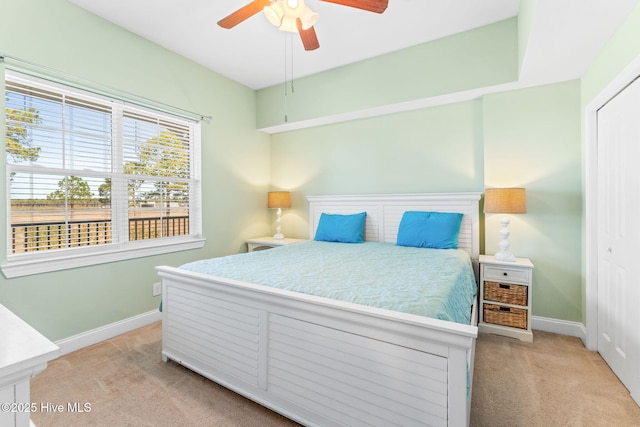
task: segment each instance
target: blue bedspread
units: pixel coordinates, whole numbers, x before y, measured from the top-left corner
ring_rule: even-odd
[[[466,251],[403,247],[388,243],[370,242],[356,244],[308,241],[265,250],[197,261],[183,265],[179,268],[226,278],[354,303],[467,324],[470,322],[470,308],[476,293],[476,285],[470,258]]]

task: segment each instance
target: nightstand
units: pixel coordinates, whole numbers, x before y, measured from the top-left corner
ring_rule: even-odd
[[[248,251],[249,252],[268,249],[280,246],[297,243],[305,241],[304,239],[285,238],[283,239],[274,239],[273,237],[265,236],[267,237],[262,237],[250,239],[246,240]]]
[[[524,341],[533,342],[533,337],[531,326],[532,272],[534,267],[530,260],[525,258],[516,258],[515,262],[499,261],[492,256],[480,255],[479,259],[480,269],[480,290],[479,331],[501,335],[520,339]]]

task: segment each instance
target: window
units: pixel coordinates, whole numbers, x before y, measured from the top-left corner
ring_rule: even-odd
[[[200,124],[194,121],[24,75],[7,71],[5,81],[6,156],[9,215],[7,260],[2,270],[8,277],[90,264],[202,246],[200,220],[199,168],[196,161],[199,157]]]

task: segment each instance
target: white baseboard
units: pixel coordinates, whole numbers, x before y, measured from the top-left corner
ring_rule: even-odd
[[[542,317],[532,316],[532,329],[576,337],[581,339],[583,343],[586,343],[586,328],[582,323]]]
[[[95,344],[161,320],[161,314],[158,309],[116,322],[54,342],[60,349],[59,355],[61,356],[91,345]]]

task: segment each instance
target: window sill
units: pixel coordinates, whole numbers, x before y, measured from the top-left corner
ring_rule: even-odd
[[[128,243],[126,247],[103,246],[99,247],[81,248],[55,251],[55,253],[43,253],[16,255],[10,256],[5,264],[0,267],[6,279],[75,268],[156,255],[201,248],[204,246],[205,240],[201,238],[178,238],[159,242],[138,242],[134,244]]]

